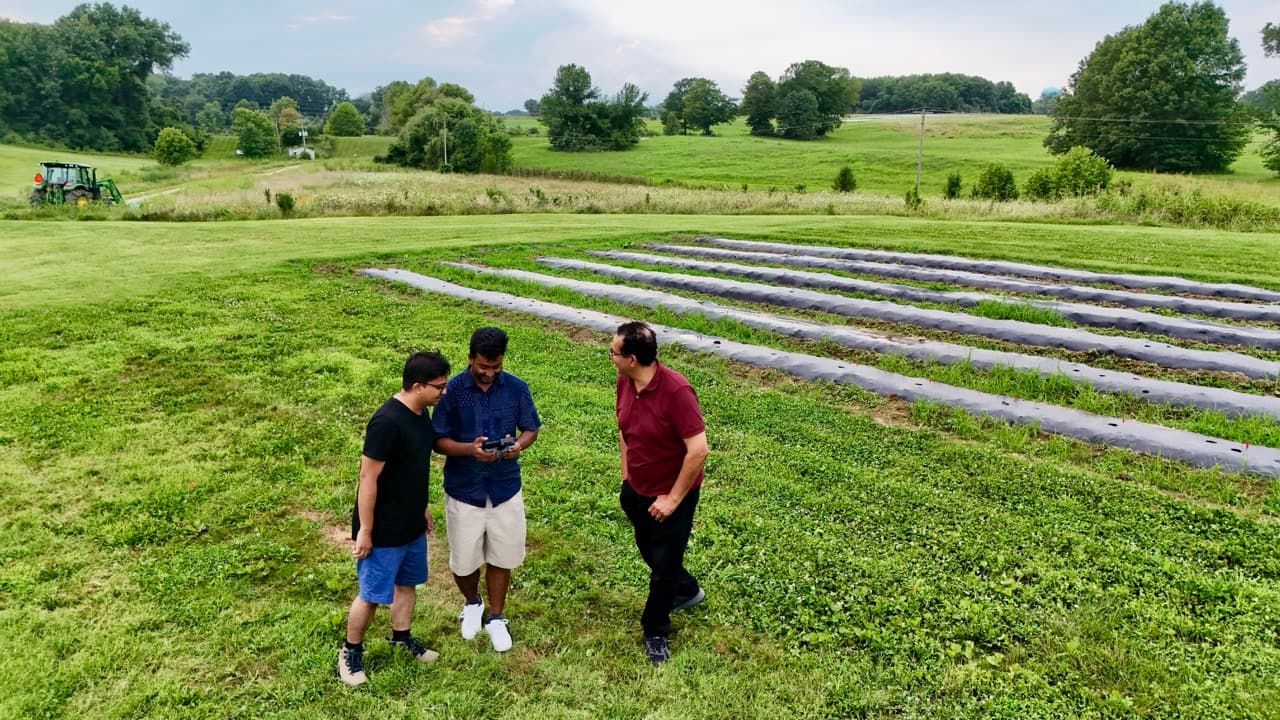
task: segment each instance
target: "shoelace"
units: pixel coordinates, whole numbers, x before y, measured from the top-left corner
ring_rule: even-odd
[[[362,671],[363,669],[362,651],[354,650],[348,648],[346,652],[346,664],[349,672],[354,673]]]

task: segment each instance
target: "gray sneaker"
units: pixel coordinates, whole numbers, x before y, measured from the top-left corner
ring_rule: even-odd
[[[706,599],[706,595],[703,589],[699,588],[695,594],[691,596],[676,596],[673,600],[672,611],[690,608],[701,603]]]
[[[339,650],[337,664],[337,672],[342,682],[351,687],[362,685],[368,680],[363,667],[362,651],[349,649],[344,644]]]

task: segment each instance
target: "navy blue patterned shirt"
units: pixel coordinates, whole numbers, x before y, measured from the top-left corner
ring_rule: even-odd
[[[504,371],[499,373],[487,391],[480,390],[467,367],[448,381],[447,390],[431,414],[436,437],[447,437],[458,442],[471,443],[478,435],[494,439],[538,429],[541,423],[527,384],[519,378]],[[484,507],[487,500],[496,506],[510,499],[521,489],[519,458],[481,462],[469,456],[447,456],[444,466],[444,490],[451,497],[477,507]]]

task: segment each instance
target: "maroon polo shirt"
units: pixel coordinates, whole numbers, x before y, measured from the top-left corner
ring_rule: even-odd
[[[697,435],[706,429],[695,392],[683,375],[658,363],[658,371],[648,385],[638,393],[631,377],[619,374],[616,386],[616,415],[619,428],[627,447],[627,481],[638,494],[653,497],[668,493],[676,482],[686,454],[684,439]],[[700,487],[704,473],[700,470],[691,488]]]

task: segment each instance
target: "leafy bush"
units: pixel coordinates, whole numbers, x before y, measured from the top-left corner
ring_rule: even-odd
[[[1023,196],[1029,199],[1045,201],[1058,199],[1061,195],[1058,179],[1058,174],[1051,168],[1039,168],[1032,173],[1024,184],[1022,192]]]
[[[1108,188],[1115,170],[1105,160],[1087,147],[1077,146],[1055,160],[1053,167],[1038,169],[1029,177],[1023,188],[1023,195],[1036,200],[1055,200],[1064,196],[1080,197],[1097,194]]]
[[[1264,167],[1275,172],[1280,173],[1280,130],[1276,130],[1271,140],[1264,145],[1260,152],[1263,162]]]
[[[855,189],[857,184],[851,167],[845,165],[839,171],[833,183],[833,189],[839,192],[851,192]]]
[[[904,198],[906,206],[909,210],[916,211],[923,207],[923,200],[919,194],[918,188],[913,185],[907,190]]]
[[[1063,194],[1077,197],[1096,194],[1107,188],[1115,171],[1105,159],[1090,149],[1082,146],[1075,146],[1055,161],[1058,189]]]
[[[948,175],[944,189],[944,199],[955,199],[960,196],[962,185],[962,178],[960,172],[953,172]]]
[[[295,200],[291,193],[286,191],[282,191],[275,194],[275,202],[280,211],[283,216],[288,217],[293,213],[295,206]]]
[[[163,165],[172,166],[178,166],[194,158],[196,154],[196,145],[180,128],[170,127],[164,127],[159,133],[153,147],[153,155],[157,161]]]
[[[976,198],[1004,201],[1015,200],[1019,195],[1012,171],[1006,167],[997,163],[988,164],[980,174],[974,188],[974,194]]]

